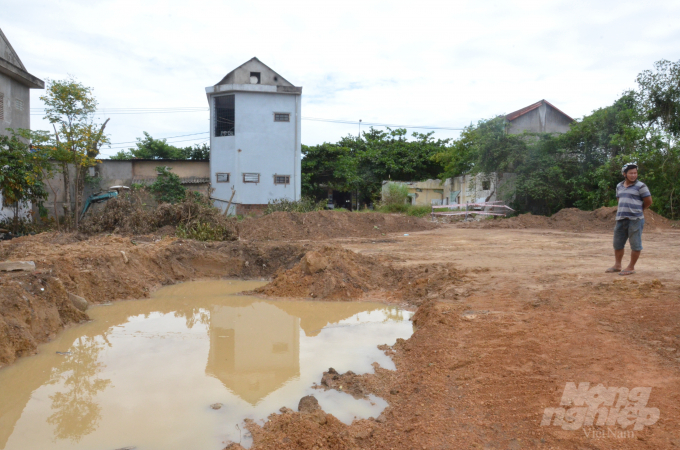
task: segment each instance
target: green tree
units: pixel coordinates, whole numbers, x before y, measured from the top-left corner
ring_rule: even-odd
[[[53,125],[54,133],[53,142],[46,145],[51,149],[50,156],[58,162],[64,181],[65,203],[65,215],[72,219],[77,228],[79,220],[79,215],[70,210],[73,203],[76,212],[80,210],[83,204],[83,195],[86,177],[88,169],[96,164],[101,147],[109,141],[104,131],[109,119],[100,124],[95,123],[94,116],[97,106],[97,102],[92,92],[92,88],[87,87],[73,78],[55,81],[48,81],[45,95],[39,97],[46,104],[46,113],[45,118]],[[69,165],[74,167],[72,180]],[[76,199],[71,198],[72,189]]]
[[[42,148],[32,148],[23,140],[19,138],[19,134],[15,133],[12,137],[0,135],[0,191],[2,195],[3,206],[13,207],[14,212],[13,223],[13,232],[17,233],[19,224],[19,209],[22,204],[26,205],[30,202],[39,204],[48,197],[43,180],[45,172],[49,167],[48,155]]]
[[[316,146],[302,146],[302,160],[301,164],[302,180],[302,195],[320,199],[326,198],[328,190],[350,191],[356,188],[358,181],[358,162],[353,150],[347,147],[336,144],[326,143]]]
[[[382,131],[371,128],[360,138],[353,136],[344,137],[337,143],[326,143],[312,147],[303,145],[302,176],[303,194],[324,199],[329,189],[357,193],[361,202],[373,202],[379,197],[383,181],[389,179],[403,181],[420,181],[437,177],[442,169],[441,163],[435,160],[434,156],[448,146],[449,140],[435,140],[432,133],[413,133],[410,140],[406,138],[407,130],[399,129]]]
[[[637,98],[646,119],[652,126],[657,125],[676,139],[680,134],[680,61],[674,62],[666,60],[660,60],[654,64],[655,70],[646,70],[640,73],[637,78],[638,87]]]
[[[170,172],[171,168],[160,166],[155,168],[158,174],[158,176],[155,182],[149,186],[149,191],[151,192],[158,203],[177,203],[182,201],[186,196],[186,190],[182,184],[179,176]]]
[[[167,143],[166,139],[155,139],[147,132],[143,132],[145,138],[137,138],[136,148],[131,148],[126,151],[121,150],[110,159],[119,160],[142,159],[161,159],[198,160],[209,160],[210,147],[206,143],[180,148]]]

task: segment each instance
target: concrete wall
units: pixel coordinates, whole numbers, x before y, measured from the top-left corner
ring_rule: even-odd
[[[442,205],[461,203],[471,203],[489,201],[503,201],[507,203],[513,200],[514,192],[514,182],[516,175],[512,173],[506,173],[500,174],[493,173],[489,174],[468,175],[447,179],[443,183],[439,180],[429,180],[418,182],[383,181],[382,192],[383,200],[387,190],[387,184],[392,183],[407,185],[413,205],[424,206],[429,206],[433,204]]]
[[[146,184],[150,184],[158,177],[154,167],[163,166],[171,167],[173,173],[184,179],[191,178],[200,178],[207,179],[209,175],[209,161],[180,161],[170,160],[166,161],[160,160],[149,161],[145,160],[104,160],[99,164],[90,170],[90,175],[98,179],[98,184],[86,186],[84,197],[86,198],[93,193],[104,190],[117,185],[131,186],[134,180]],[[63,216],[63,206],[65,202],[65,193],[63,183],[63,174],[56,173],[46,181],[48,193],[48,198],[44,203],[50,216],[54,216],[54,207],[56,202],[58,215]],[[197,191],[209,195],[209,183],[187,183],[183,186],[189,191]],[[71,180],[73,180],[74,172],[73,167],[70,167]],[[71,200],[75,199],[73,189],[71,189]]]
[[[296,200],[300,199],[301,183],[301,115],[300,95],[278,93],[264,90],[270,86],[249,85],[249,88],[264,88],[258,92],[237,91],[232,93],[235,97],[235,130],[233,136],[214,136],[215,124],[214,95],[209,93],[209,99],[211,111],[211,140],[210,177],[216,206],[225,209],[231,194],[231,187],[235,189],[233,212],[237,210],[237,205],[263,205],[274,199],[285,198]],[[243,173],[260,173],[260,183],[243,183]],[[290,176],[290,185],[274,185],[275,174]],[[290,122],[274,122],[274,112],[290,113]],[[230,173],[230,181],[217,183],[216,173]],[[217,95],[225,94],[221,90]]]
[[[537,108],[522,115],[511,121],[508,130],[508,134],[519,134],[525,131],[537,133],[564,133],[570,129],[571,120],[559,111],[544,102]]]
[[[133,161],[103,160],[101,164],[98,164],[95,168],[95,176],[97,176],[101,179],[100,188],[106,188],[111,186],[120,185],[130,186],[132,184],[133,172]]]
[[[19,129],[18,128],[30,129],[30,89],[26,86],[16,81],[1,73],[0,74],[0,98],[2,96],[3,120],[0,120],[0,134],[11,135],[7,128]]]
[[[448,204],[473,202],[484,202],[488,197],[488,201],[503,201],[507,203],[511,201],[514,196],[514,182],[516,175],[512,173],[505,173],[501,174],[492,173],[488,174],[479,174],[475,176],[469,175],[456,177],[452,179],[447,180],[445,184],[445,194],[448,199]]]
[[[444,186],[441,182],[441,180],[435,180],[431,179],[426,181],[414,182],[388,181],[383,181],[382,192],[381,191],[383,200],[388,190],[388,185],[392,183],[404,185],[408,187],[409,195],[411,199],[411,204],[419,206],[431,206],[433,203],[440,204],[444,201],[445,197]]]
[[[0,222],[4,222],[8,220],[13,220],[14,216],[14,207],[3,207],[4,200],[1,191],[0,193]],[[32,209],[31,204],[29,201],[28,203],[19,205],[19,219],[27,219],[31,218],[32,214]]]
[[[157,175],[156,167],[163,166],[171,168],[171,172],[182,178],[194,177],[205,178],[210,178],[210,165],[209,161],[171,161],[167,162],[161,161],[132,161],[132,173],[133,177],[150,177],[155,179]]]
[[[230,84],[245,85],[252,84],[250,76],[251,72],[255,72],[260,73],[260,85],[278,86],[287,87],[292,87],[293,85],[256,58],[253,58],[228,74],[217,84],[220,85],[225,85]]]

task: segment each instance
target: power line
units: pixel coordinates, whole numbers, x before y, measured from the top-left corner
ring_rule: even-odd
[[[169,107],[167,108],[105,108],[97,109],[94,113],[101,114],[147,114],[168,113],[191,112],[208,112],[210,108],[204,107]],[[45,114],[45,108],[31,108],[31,115],[37,116]]]
[[[335,119],[320,118],[314,117],[304,117],[303,115],[302,120],[319,122],[332,123],[351,125],[356,125],[360,124],[369,126],[394,128],[421,129],[434,130],[461,131],[465,128],[455,127],[436,126],[420,125],[402,125],[373,122],[366,122],[353,120]],[[210,108],[204,107],[164,107],[150,108],[102,108],[97,110],[96,113],[107,114],[149,114],[191,112],[208,112]],[[31,108],[31,115],[43,115],[45,110],[42,108]],[[111,145],[126,144],[124,143],[117,143]],[[182,137],[188,135],[183,135],[175,137]],[[128,143],[137,143],[135,141]]]
[[[198,137],[200,138],[196,138],[184,140],[180,140],[168,142],[166,143],[171,144],[185,142],[195,141],[204,139],[204,137]],[[110,148],[111,150],[116,149],[124,149],[131,148],[128,146],[121,146],[117,147],[112,147]],[[119,145],[117,144],[109,144],[112,145]]]
[[[208,131],[204,132],[196,133],[181,135],[168,137],[160,138],[156,138],[155,140],[167,139],[171,139],[173,138],[191,136],[195,135],[206,134],[210,132]],[[117,145],[135,143],[140,142],[136,140],[136,141],[120,142],[114,143],[109,144],[111,145]]]
[[[302,117],[302,120],[336,123],[355,125],[359,124],[364,125],[385,127],[396,128],[413,128],[420,129],[443,130],[461,131],[465,128],[442,127],[438,126],[406,125],[400,125],[379,123],[375,123],[360,121],[355,121],[335,119],[329,119],[306,117]]]

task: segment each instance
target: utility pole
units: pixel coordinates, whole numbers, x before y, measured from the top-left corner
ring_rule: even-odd
[[[359,133],[358,138],[361,139],[361,127],[362,119],[360,119],[359,122]]]

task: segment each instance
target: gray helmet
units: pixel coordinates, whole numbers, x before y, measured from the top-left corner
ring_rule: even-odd
[[[630,162],[625,164],[624,164],[621,170],[621,174],[625,177],[628,170],[634,168],[638,168],[637,162]]]

